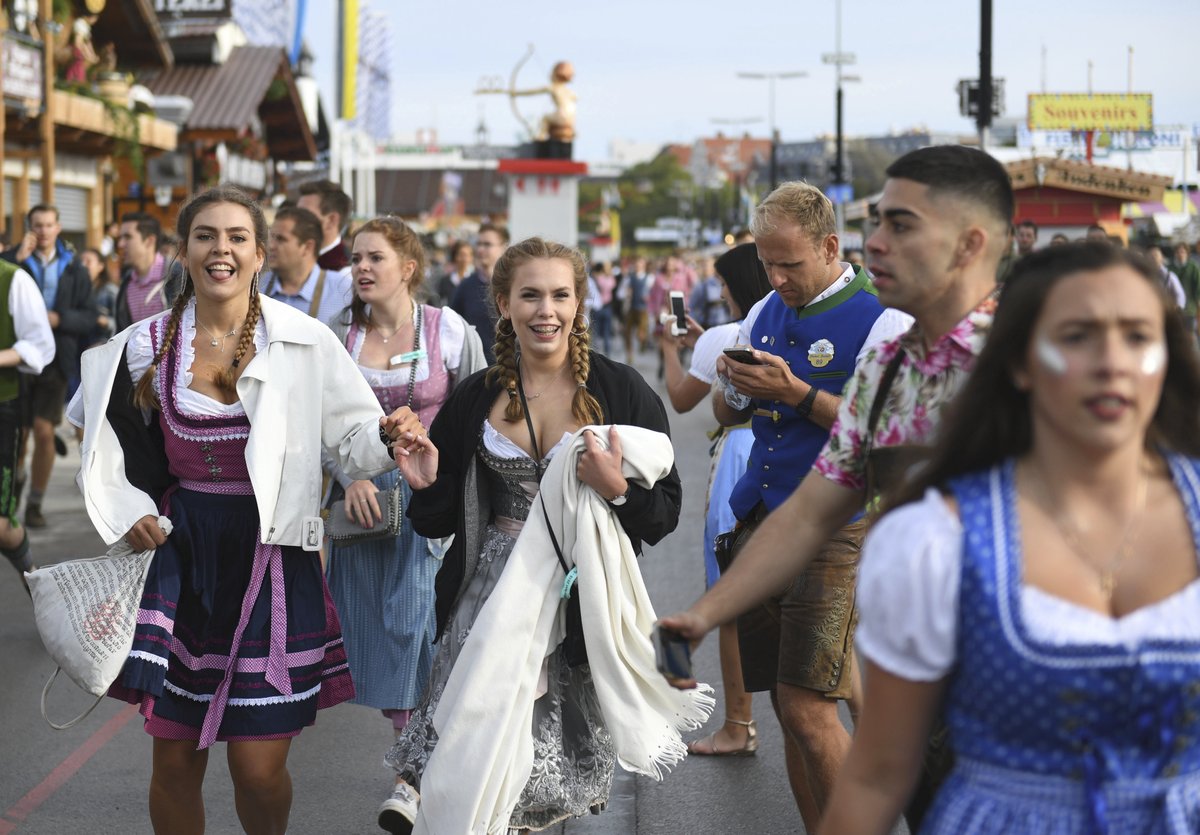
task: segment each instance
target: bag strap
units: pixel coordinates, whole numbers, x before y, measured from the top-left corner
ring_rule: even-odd
[[[533,425],[531,419],[520,373],[520,364],[518,360],[517,367],[517,388],[529,435],[534,458],[534,464],[539,484],[538,499],[541,506],[551,540],[558,560],[566,576],[563,586],[561,597],[568,599],[579,570],[575,567],[569,567],[565,559],[551,523],[541,490],[541,483],[543,472],[541,464],[541,455]]]
[[[872,447],[876,428],[889,392],[894,382],[904,358],[904,352],[903,347],[898,347],[897,352],[889,362],[881,378],[873,400],[867,423],[866,447],[868,456]]]
[[[101,702],[107,694],[101,694],[92,705],[79,715],[63,724],[57,724],[49,718],[47,710],[47,696],[53,683],[61,671],[61,667],[57,667],[43,688],[40,701],[41,714],[47,723],[55,730],[66,730],[74,726],[87,717]]]

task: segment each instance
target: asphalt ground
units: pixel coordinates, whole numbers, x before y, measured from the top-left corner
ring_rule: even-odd
[[[0,564],[0,705],[0,835],[59,835],[63,833],[150,833],[146,801],[152,746],[133,707],[105,698],[90,716],[69,731],[53,731],[39,715],[39,695],[54,666],[43,649],[33,623],[31,606],[15,574]],[[609,807],[603,814],[564,823],[550,831],[585,834],[803,833],[787,784],[779,729],[765,693],[753,705],[761,739],[757,756],[744,758],[689,757],[661,782],[619,771]],[[355,835],[377,833],[376,812],[393,779],[381,760],[391,738],[390,724],[375,711],[351,704],[320,712],[317,723],[295,739],[288,762],[295,789],[289,832],[301,835]],[[683,510],[677,531],[645,553],[640,565],[655,608],[661,615],[685,606],[703,591],[703,505],[709,445],[705,432],[715,424],[704,404],[688,415],[672,415],[672,433],[684,490]],[[72,442],[68,457],[58,459],[43,508],[51,526],[30,533],[36,558],[41,563],[99,555],[105,548],[88,521],[74,481],[79,456]],[[240,833],[222,744],[214,747],[204,785],[208,833]],[[92,699],[60,676],[49,699],[50,715],[60,721],[85,709]],[[716,685],[718,704],[707,731],[718,726],[722,711],[715,635],[701,646],[694,660],[700,678]],[[646,353],[634,363],[658,391],[655,356]]]

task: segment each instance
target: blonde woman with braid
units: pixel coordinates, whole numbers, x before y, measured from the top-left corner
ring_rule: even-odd
[[[635,371],[590,350],[583,308],[587,282],[584,263],[578,251],[533,237],[509,248],[497,263],[490,286],[498,316],[494,366],[461,382],[432,423],[429,437],[419,439],[401,469],[414,491],[409,513],[415,531],[429,537],[456,536],[436,579],[437,644],[429,688],[387,759],[403,781],[379,815],[380,826],[392,833],[412,832],[417,817],[421,777],[441,736],[453,730],[433,725],[442,694],[474,622],[503,571],[525,519],[534,510],[540,472],[573,433],[590,424],[632,424],[668,434],[667,416],[660,400]],[[616,761],[611,736],[600,711],[585,652],[568,616],[568,637],[548,657],[532,718],[533,769],[508,823],[513,829],[542,830],[562,820],[601,809],[608,799]],[[577,478],[609,502],[614,516],[639,551],[641,542],[656,543],[675,528],[682,492],[676,469],[647,489],[623,477],[620,438],[612,430],[605,450],[590,433],[576,470]],[[504,640],[481,633],[482,640]]]
[[[323,533],[318,510],[321,450],[329,449],[345,471],[364,479],[387,471],[424,430],[413,413],[403,408],[385,418],[371,390],[329,328],[256,292],[268,233],[261,209],[240,190],[220,187],[194,197],[179,214],[180,259],[187,269],[185,286],[171,311],[132,326],[84,356],[82,393],[71,404],[72,421],[85,427],[81,481],[90,518],[108,544],[123,538],[137,550],[157,549],[141,601],[133,649],[110,695],[138,705],[154,744],[148,808],[155,833],[193,835],[205,830],[202,786],[211,744],[225,740],[239,819],[246,833],[273,835],[286,831],[293,793],[286,763],[292,737],[315,722],[317,712],[354,696],[337,618],[317,559]],[[169,536],[158,526],[161,515],[173,523]]]

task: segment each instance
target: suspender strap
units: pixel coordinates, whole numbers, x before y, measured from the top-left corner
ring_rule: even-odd
[[[310,306],[308,315],[313,318],[316,318],[322,298],[326,275],[326,270],[322,269],[319,275]]]
[[[308,315],[315,319],[319,310],[323,294],[327,270],[322,269],[319,275],[318,279],[308,311]],[[272,297],[276,287],[277,277],[272,271],[267,286],[264,291],[264,295]]]

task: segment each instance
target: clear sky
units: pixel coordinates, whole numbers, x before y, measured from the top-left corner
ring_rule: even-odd
[[[767,136],[768,83],[736,78],[736,72],[808,71],[808,77],[776,82],[776,121],[785,142],[834,131],[834,69],[820,60],[835,49],[835,0],[608,0],[602,3],[453,0],[438,2],[368,0],[392,20],[393,131],[402,134],[433,126],[442,145],[471,142],[482,113],[494,143],[516,141],[519,131],[505,96],[479,97],[471,94],[483,76],[507,78],[531,42],[537,51],[518,76],[518,87],[541,86],[557,59],[575,64],[578,117],[577,159],[603,160],[611,138],[660,143],[687,142],[720,130]],[[1047,92],[1087,92],[1089,58],[1093,61],[1094,92],[1123,92],[1127,90],[1128,47],[1133,46],[1133,90],[1153,93],[1157,125],[1200,123],[1200,89],[1195,82],[1200,25],[1198,0],[994,0],[993,74],[1006,80],[1007,115],[1024,114],[1026,93],[1041,91],[1044,46]],[[842,0],[843,51],[856,53],[858,63],[844,71],[862,78],[845,86],[845,131],[850,136],[919,127],[971,133],[974,123],[958,115],[957,80],[978,77],[980,13],[978,0]],[[314,67],[327,108],[334,108],[335,0],[310,0],[305,34],[317,57]],[[548,96],[519,101],[530,122],[550,109]],[[719,127],[712,119],[762,118],[762,122],[742,127]]]

